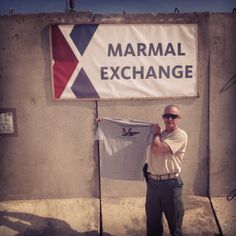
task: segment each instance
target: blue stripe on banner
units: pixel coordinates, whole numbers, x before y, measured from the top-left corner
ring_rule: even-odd
[[[71,31],[70,35],[74,43],[79,51],[81,55],[83,55],[87,47],[95,32],[98,26],[98,24],[83,24],[79,25],[76,25],[74,26],[72,31]]]
[[[97,92],[92,84],[89,79],[86,73],[82,67],[71,88],[73,92],[77,98],[99,98],[99,96]]]

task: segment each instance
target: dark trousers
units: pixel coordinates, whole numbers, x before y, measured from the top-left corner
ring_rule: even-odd
[[[162,180],[160,181],[149,179],[147,185],[146,205],[145,206],[146,210],[147,226],[147,236],[161,236],[163,232],[162,215],[164,213],[167,220],[171,236],[183,236],[182,229],[182,224],[184,213],[184,208],[182,200],[182,187],[183,183],[181,178],[179,177],[175,179]]]

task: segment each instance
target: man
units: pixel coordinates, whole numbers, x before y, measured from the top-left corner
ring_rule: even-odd
[[[181,117],[179,107],[175,105],[169,105],[164,108],[164,113],[162,116],[165,124],[165,128],[162,132],[158,124],[155,125],[155,133],[153,143],[148,147],[147,152],[148,174],[147,192],[146,201],[147,231],[147,236],[160,236],[163,232],[162,217],[164,213],[167,220],[171,236],[177,236],[182,235],[182,224],[184,213],[184,209],[182,199],[182,187],[183,183],[180,176],[181,168],[181,163],[186,149],[187,141],[187,133],[178,127],[178,123]]]

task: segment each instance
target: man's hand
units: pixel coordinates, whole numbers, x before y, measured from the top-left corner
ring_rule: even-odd
[[[96,120],[97,123],[101,122],[102,118],[103,117],[97,117]]]
[[[154,136],[156,134],[160,134],[161,133],[161,129],[158,123],[157,123],[153,125],[153,130]]]

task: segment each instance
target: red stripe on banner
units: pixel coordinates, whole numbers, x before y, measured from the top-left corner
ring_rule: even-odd
[[[55,98],[60,98],[60,97],[64,90],[74,71],[76,67],[79,62],[70,47],[59,28],[59,26],[53,26],[51,27],[52,39],[52,56],[55,63],[54,62],[53,69],[53,74],[54,94]]]

